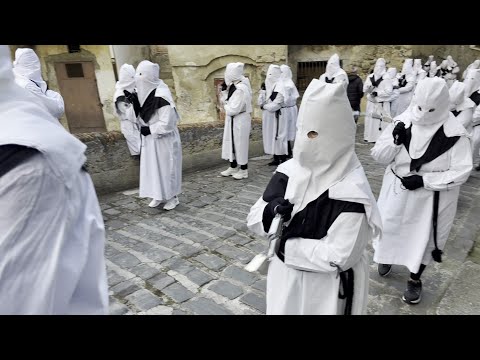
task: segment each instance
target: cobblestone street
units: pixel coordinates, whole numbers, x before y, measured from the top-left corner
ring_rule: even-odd
[[[110,313],[116,314],[264,314],[266,278],[258,274],[246,272],[243,268],[256,254],[264,249],[266,241],[249,232],[246,226],[246,217],[250,208],[261,195],[272,175],[274,168],[266,166],[270,157],[262,157],[249,160],[249,179],[239,181],[223,177],[219,174],[227,165],[189,174],[184,174],[180,204],[174,211],[148,208],[149,199],[140,199],[136,190],[115,193],[99,197],[107,231],[106,253],[110,294]],[[424,289],[423,300],[419,305],[410,306],[400,301],[408,278],[408,269],[395,266],[391,275],[385,279],[378,276],[375,265],[371,260],[371,270],[369,314],[436,314],[459,313],[451,307],[449,288],[457,283],[456,279],[460,272],[465,270],[465,264],[475,264],[465,261],[477,235],[480,211],[480,172],[473,171],[468,183],[462,186],[457,215],[446,249],[443,263],[429,265],[423,277]],[[368,153],[372,145],[363,143],[363,127],[359,125],[357,135],[357,153],[363,165],[375,195],[378,196],[382,181],[384,167],[375,163]],[[368,251],[372,261],[372,249],[370,244]]]

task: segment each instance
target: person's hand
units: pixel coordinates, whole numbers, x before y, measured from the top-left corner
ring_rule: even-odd
[[[149,126],[142,126],[140,131],[143,136],[147,136],[151,134],[151,132]]]
[[[405,143],[406,139],[406,130],[404,122],[399,121],[393,130],[392,133],[394,139],[394,143],[397,145],[400,145]]]
[[[285,199],[281,199],[277,202],[279,203],[274,208],[274,213],[277,214],[277,213],[282,215],[285,222],[289,221],[291,218],[291,214],[293,210],[294,205],[289,202],[289,200]]]
[[[134,109],[135,115],[137,118],[141,107],[138,98],[138,94],[135,92],[130,93],[129,91],[125,90],[124,89],[124,93],[126,98],[128,102],[132,104]]]
[[[227,86],[225,82],[224,81],[221,85],[221,90],[224,91],[227,89]]]
[[[375,97],[379,94],[375,91],[370,94]]]
[[[404,186],[409,190],[415,190],[424,186],[423,177],[419,175],[410,175],[412,176],[403,177],[401,181]]]
[[[261,90],[266,90],[266,86],[264,82],[261,84]]]

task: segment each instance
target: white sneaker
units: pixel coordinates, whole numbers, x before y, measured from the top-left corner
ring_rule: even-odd
[[[162,202],[158,200],[153,199],[149,205],[149,207],[155,208],[159,206]]]
[[[173,209],[179,204],[179,200],[178,200],[177,196],[175,196],[167,202],[163,208],[163,209],[168,211]]]
[[[239,180],[240,179],[248,178],[248,170],[243,170],[241,169],[235,173],[232,177],[235,179]]]
[[[231,176],[236,173],[238,172],[238,168],[234,168],[230,167],[228,169],[222,172],[221,171],[221,175],[226,177]]]

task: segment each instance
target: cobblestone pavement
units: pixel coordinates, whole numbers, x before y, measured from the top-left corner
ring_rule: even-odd
[[[264,249],[266,241],[249,232],[246,226],[246,217],[250,208],[262,193],[272,175],[273,168],[265,165],[270,161],[266,156],[249,160],[249,179],[240,181],[220,176],[219,172],[225,169],[227,165],[185,175],[183,180],[183,192],[180,196],[180,205],[171,212],[147,207],[150,199],[140,199],[136,190],[122,192],[101,196],[100,201],[107,231],[106,254],[110,295],[110,314],[171,314],[175,315],[198,314],[264,314],[266,278],[262,275],[246,272],[243,268],[256,254]],[[438,309],[442,298],[459,273],[476,236],[479,224],[480,204],[480,173],[474,171],[466,185],[462,186],[457,215],[445,252],[444,262],[427,267],[423,277],[424,289],[423,302],[414,306],[405,305],[401,300],[408,276],[408,269],[395,266],[389,278],[379,278],[372,260],[368,314],[430,314],[443,313]],[[377,197],[381,186],[384,168],[373,161],[369,154],[372,145],[362,142],[363,127],[359,125],[356,145],[357,153],[369,179],[373,192]],[[373,258],[371,245],[368,247],[369,257]]]

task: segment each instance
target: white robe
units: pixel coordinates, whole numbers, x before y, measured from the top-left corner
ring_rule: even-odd
[[[475,162],[476,162],[480,155],[480,106],[477,106],[474,112],[472,122],[472,140],[471,138],[472,144],[473,154],[472,154],[474,161]]]
[[[177,123],[179,119],[176,109],[170,105],[166,105],[156,110],[147,124],[139,116],[137,119],[139,126],[150,126],[151,135],[145,136],[141,135],[140,179],[139,190],[139,196],[143,198],[147,197],[160,201],[168,201],[181,192],[182,172],[182,149],[180,135],[177,127]],[[133,107],[128,111],[133,112]]]
[[[282,93],[278,92],[274,100],[272,102],[261,90],[258,100],[258,105],[263,106],[262,119],[262,129],[264,148],[265,154],[276,155],[288,155],[288,141],[289,125],[290,127],[288,116],[286,117],[283,112],[284,100]],[[277,129],[277,119],[275,114],[278,109],[280,113],[278,121],[278,132]]]
[[[235,159],[239,165],[246,165],[248,162],[250,133],[251,129],[251,114],[252,110],[251,99],[251,91],[250,86],[241,82],[235,85],[237,89],[228,101],[224,103],[225,114],[226,113],[222,147],[222,158],[231,162]],[[233,118],[233,138],[234,144],[232,144],[232,116]],[[225,101],[226,97],[226,89],[222,100]],[[234,145],[235,151],[234,155],[232,145]]]
[[[48,89],[44,92],[40,87],[30,80],[22,76],[16,75],[15,78],[15,82],[20,86],[28,90],[36,96],[38,97],[41,102],[52,116],[59,119],[63,116],[65,109],[63,97],[58,93],[54,91]]]
[[[287,135],[287,141],[294,141],[296,136],[297,128],[296,126],[298,113],[297,98],[292,95],[297,92],[290,88],[285,88],[287,95],[284,100],[284,107],[281,109],[282,115],[287,123],[288,128]]]
[[[372,116],[377,106],[382,106],[377,103],[383,103],[383,108],[388,115],[390,112],[390,98],[393,92],[393,88],[392,81],[385,75],[383,75],[383,81],[379,84],[377,88],[373,87],[369,75],[364,84],[364,93],[367,93],[367,103],[365,119],[364,140],[371,142],[376,142],[378,138],[387,125],[387,124]],[[373,97],[370,93],[377,92],[377,96]]]
[[[83,152],[86,147],[71,135],[52,118],[43,118],[32,104],[12,103],[12,115],[15,121],[3,110],[0,102],[1,123],[0,144],[16,144],[36,148],[40,152],[0,177],[0,265],[0,314],[108,314],[108,290],[104,251],[105,231],[101,212],[90,176],[79,168],[85,159]],[[25,109],[25,114],[18,115]]]
[[[339,69],[335,74],[333,77],[334,77],[334,79],[332,83],[342,83],[345,88],[347,88],[349,83],[348,76],[344,70],[343,69]],[[326,73],[325,73],[321,75],[319,79],[322,82],[327,82],[325,81],[326,75]]]
[[[387,166],[378,200],[378,206],[382,215],[383,231],[383,238],[375,237],[373,244],[375,250],[374,259],[375,263],[404,265],[413,273],[417,273],[421,264],[428,265],[432,259],[431,253],[434,248],[432,219],[433,211],[433,197],[434,191],[440,191],[437,235],[438,248],[443,249],[447,240],[456,212],[460,185],[467,181],[472,168],[471,146],[463,128],[463,134],[457,142],[451,149],[432,161],[423,165],[418,174],[423,176],[424,187],[414,190],[402,189],[400,180],[392,173],[392,169],[398,175],[402,177],[418,173],[410,171],[410,165],[411,159],[404,145],[394,145],[392,133],[395,124],[391,123],[377,141],[371,152],[372,157],[378,162]],[[459,126],[452,116],[444,125],[444,131],[447,136],[457,134]]]
[[[368,260],[365,249],[372,236],[372,229],[369,225],[368,219],[373,216],[370,204],[374,200],[370,190],[362,167],[359,167],[329,189],[329,197],[333,199],[365,203],[367,213],[341,213],[331,226],[323,239],[290,238],[285,244],[285,264],[275,254],[269,265],[267,280],[267,315],[279,314],[298,315],[330,315],[343,314],[345,301],[338,298],[340,281],[336,267],[331,267],[330,262],[334,262],[343,269],[353,268],[354,272],[354,292],[352,308],[352,315],[365,314],[367,309],[369,273]],[[263,212],[267,203],[261,197],[251,209],[247,219],[249,228],[259,235],[266,236],[263,227]],[[284,168],[290,166],[288,161],[278,167],[277,172],[285,172]],[[276,246],[272,242],[271,249]],[[296,214],[294,210],[292,217]]]
[[[140,154],[141,139],[141,135],[139,129],[136,119],[134,115],[134,111],[128,111],[132,104],[122,101],[118,101],[116,108],[116,113],[120,120],[120,127],[121,131],[125,138],[131,155],[136,155]],[[120,94],[114,99],[116,100]]]
[[[403,87],[398,89],[399,94],[398,98],[392,101],[390,110],[392,118],[396,117],[398,115],[402,114],[409,106],[412,99],[414,87],[415,87],[415,76],[411,75],[406,75],[407,84]]]

